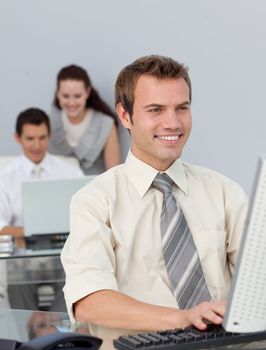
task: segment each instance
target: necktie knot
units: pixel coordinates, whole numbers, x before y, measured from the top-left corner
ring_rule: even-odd
[[[156,189],[160,191],[164,194],[169,193],[173,192],[172,191],[173,180],[165,173],[161,173],[163,174],[157,174],[152,184],[152,186]]]
[[[40,178],[42,169],[40,165],[38,164],[36,164],[33,170],[34,177],[36,178]]]

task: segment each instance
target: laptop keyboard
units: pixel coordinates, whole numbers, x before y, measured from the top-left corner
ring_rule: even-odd
[[[26,237],[25,236],[26,242],[26,248],[28,249],[35,250],[56,249],[62,249],[66,240],[68,236],[68,233],[64,233],[59,234],[41,234],[33,235]]]

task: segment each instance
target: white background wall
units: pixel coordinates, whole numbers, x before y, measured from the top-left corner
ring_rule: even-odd
[[[14,122],[18,113],[29,106],[37,106],[48,111],[55,88],[55,77],[60,67],[73,63],[79,64],[88,70],[94,84],[109,103],[113,104],[113,87],[117,74],[123,66],[140,56],[148,54],[161,54],[171,56],[189,66],[193,87],[193,113],[194,123],[192,135],[183,156],[184,160],[210,167],[222,172],[240,183],[249,194],[251,188],[257,156],[265,153],[266,145],[265,93],[266,63],[266,2],[262,0],[74,0],[0,0],[0,143],[0,155],[11,155],[19,153],[19,148],[13,140]],[[124,156],[128,149],[127,134],[122,135]]]

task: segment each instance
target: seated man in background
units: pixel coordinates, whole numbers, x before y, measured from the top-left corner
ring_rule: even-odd
[[[131,149],[125,163],[104,172],[73,196],[70,207],[70,233],[61,254],[62,262],[66,273],[65,298],[70,316],[81,322],[133,330],[153,330],[183,328],[192,325],[202,330],[206,329],[208,321],[219,325],[223,319],[225,304],[233,273],[246,214],[246,198],[242,189],[235,183],[217,172],[180,161],[182,151],[189,137],[192,123],[191,108],[191,83],[186,67],[170,58],[159,56],[146,56],[123,68],[116,81],[116,109],[123,126],[129,130],[131,137]]]
[[[50,136],[50,124],[48,116],[42,110],[35,108],[30,108],[19,114],[16,123],[16,129],[15,138],[22,148],[23,154],[5,167],[0,173],[0,234],[11,234],[15,236],[23,236],[23,223],[21,194],[21,183],[26,180],[33,179],[67,178],[84,176],[81,169],[48,153],[48,148]]]
[[[83,174],[80,168],[47,153],[50,136],[50,124],[48,116],[42,110],[35,108],[29,108],[18,115],[16,123],[16,129],[15,138],[22,148],[23,154],[6,166],[0,173],[0,234],[8,234],[18,237],[24,235],[21,190],[21,183],[26,180],[33,179],[47,179],[81,177]],[[9,286],[9,300],[12,308],[37,309],[37,288],[28,285],[18,286]],[[57,293],[53,307],[57,311],[64,311],[65,307],[61,290],[62,284],[56,284]]]

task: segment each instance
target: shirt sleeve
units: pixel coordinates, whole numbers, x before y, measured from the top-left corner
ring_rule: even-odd
[[[118,290],[118,287],[115,275],[116,266],[116,262],[114,250],[114,242],[111,228],[110,228],[108,216],[108,204],[106,200],[99,190],[86,192],[90,184],[74,196],[71,202],[70,209],[70,234],[62,251],[61,256],[62,263],[66,274],[66,281],[64,289],[65,297],[68,311],[71,319],[74,320],[72,307],[75,302],[92,293],[103,289]]]
[[[10,203],[10,200],[4,184],[1,180],[0,183],[0,231],[3,227],[8,226],[11,224],[12,216],[12,211]]]

